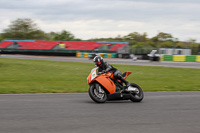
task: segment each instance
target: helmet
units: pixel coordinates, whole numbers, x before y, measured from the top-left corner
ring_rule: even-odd
[[[95,56],[93,60],[95,64],[96,68],[97,67],[101,66],[103,62],[103,58],[100,56]]]

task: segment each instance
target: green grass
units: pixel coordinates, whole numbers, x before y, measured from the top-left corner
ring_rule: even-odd
[[[18,59],[10,59],[0,58],[0,93],[51,93],[74,92],[87,92],[88,88],[86,79],[88,75],[92,68],[94,68],[94,64],[92,63],[67,62],[53,61],[36,60]],[[200,91],[200,69],[180,68],[155,67],[145,66],[123,65],[118,65],[114,64],[113,66],[117,68],[122,72],[127,71],[132,71],[133,73],[128,77],[128,81],[136,83],[142,87],[144,91]]]

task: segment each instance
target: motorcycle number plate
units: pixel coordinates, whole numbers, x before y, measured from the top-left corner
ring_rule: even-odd
[[[94,71],[93,73],[92,71],[91,81],[97,76],[96,71]]]

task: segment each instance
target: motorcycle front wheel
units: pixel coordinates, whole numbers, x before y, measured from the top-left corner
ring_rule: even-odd
[[[92,84],[94,85],[90,85],[90,87],[88,91],[90,97],[94,102],[99,103],[105,103],[107,99],[107,94],[105,90],[100,86],[102,85],[98,85]],[[97,82],[96,84],[98,84]]]
[[[144,97],[143,90],[142,91],[141,87],[134,83],[131,83],[131,87],[134,87],[136,91],[130,92],[131,98],[129,99],[133,102],[141,102],[142,101]]]

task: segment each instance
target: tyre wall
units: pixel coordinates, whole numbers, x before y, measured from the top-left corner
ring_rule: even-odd
[[[117,58],[117,54],[115,53],[99,53],[100,56],[104,58]],[[92,55],[92,53],[82,52],[77,52],[76,55],[76,57],[91,57]]]
[[[161,61],[177,61],[192,62],[200,62],[200,55],[161,55]]]

